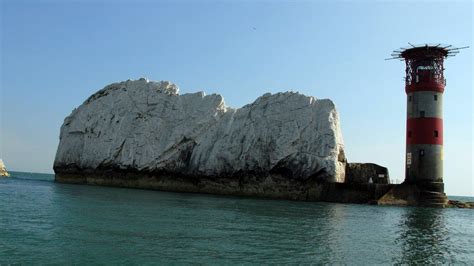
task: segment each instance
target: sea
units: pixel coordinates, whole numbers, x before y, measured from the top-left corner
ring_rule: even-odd
[[[372,265],[377,264],[457,264],[474,265],[474,210],[464,209],[442,209],[407,207],[397,207],[277,200],[195,194],[54,183],[54,175],[46,174],[12,172],[10,178],[0,179],[0,264],[108,264],[326,264]],[[474,201],[473,197],[449,197],[456,200]]]

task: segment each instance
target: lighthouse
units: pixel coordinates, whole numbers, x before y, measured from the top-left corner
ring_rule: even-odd
[[[397,59],[404,60],[406,64],[405,91],[407,96],[406,149],[405,160],[405,184],[416,185],[419,192],[418,200],[421,205],[430,206],[444,206],[447,202],[447,198],[444,192],[443,173],[443,95],[446,83],[443,64],[445,58],[456,55],[462,49],[468,47],[454,48],[450,45],[414,45],[410,44],[410,48],[402,48],[393,52],[391,59]]]

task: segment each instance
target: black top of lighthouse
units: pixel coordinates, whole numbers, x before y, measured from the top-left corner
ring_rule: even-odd
[[[460,49],[464,49],[469,47],[464,47],[456,48],[451,45],[433,44],[429,44],[415,45],[408,43],[411,47],[396,49],[391,55],[392,57],[385,60],[398,59],[402,60],[411,59],[417,59],[440,58],[445,58],[449,57],[454,56],[458,53]]]

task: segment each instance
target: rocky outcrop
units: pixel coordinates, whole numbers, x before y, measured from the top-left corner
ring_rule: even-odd
[[[345,182],[351,184],[355,183],[360,184],[374,183],[377,184],[390,184],[388,169],[379,165],[371,163],[347,163],[345,171],[346,173],[346,177]]]
[[[447,206],[447,207],[456,208],[461,208],[474,209],[474,202],[465,202],[454,200],[449,200]]]
[[[0,159],[0,177],[8,177],[10,176],[9,173],[8,173],[6,168],[2,159]]]
[[[303,184],[312,180],[318,182],[343,182],[345,177],[345,158],[338,114],[332,101],[326,99],[320,100],[292,92],[263,95],[251,104],[235,109],[226,106],[222,97],[216,94],[206,95],[202,92],[179,95],[177,86],[169,82],[155,82],[142,79],[111,84],[90,97],[66,118],[61,128],[60,141],[54,164],[57,181],[87,183],[95,183],[156,188],[164,190],[180,190],[179,186],[206,186],[216,190],[224,186],[228,190],[242,190],[246,183],[253,184],[251,190],[268,189],[272,190],[285,189],[305,194],[306,189],[289,189],[296,184]],[[192,191],[195,187],[181,188]]]

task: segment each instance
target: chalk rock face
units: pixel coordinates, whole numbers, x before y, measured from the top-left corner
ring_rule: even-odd
[[[0,159],[0,177],[9,177],[9,173],[7,172],[6,168],[2,159]]]
[[[177,86],[169,82],[154,82],[143,79],[111,84],[94,94],[68,116],[61,127],[60,140],[54,164],[55,173],[73,169],[78,172],[110,169],[135,172],[177,174],[195,178],[202,176],[213,177],[244,175],[248,173],[257,174],[277,174],[290,178],[303,180],[311,177],[330,182],[344,182],[345,158],[338,114],[332,101],[326,99],[320,100],[291,92],[263,95],[254,102],[238,109],[228,108],[221,95],[206,95],[202,92],[179,95]]]

